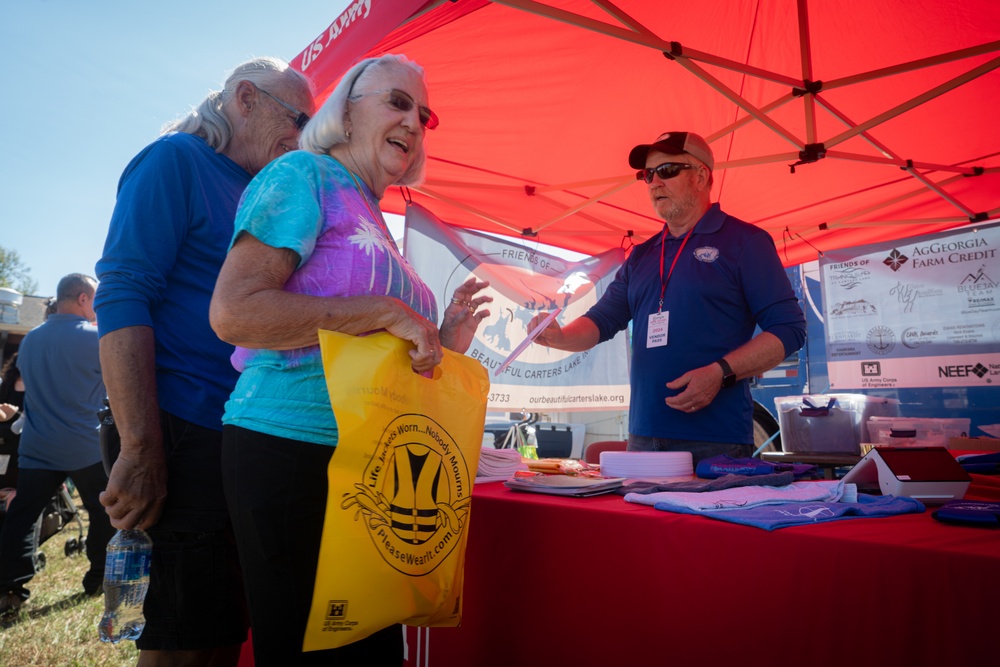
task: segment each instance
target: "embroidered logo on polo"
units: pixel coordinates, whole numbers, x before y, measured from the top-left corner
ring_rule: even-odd
[[[710,247],[702,247],[694,249],[694,256],[700,261],[708,263],[714,262],[718,259],[720,252],[717,248],[708,246]]]
[[[377,551],[387,564],[403,574],[418,576],[432,572],[455,548],[466,525],[471,497],[471,482],[464,456],[452,437],[437,422],[423,415],[407,414],[395,418],[383,432],[374,454],[364,472],[362,482],[354,484],[358,493],[344,495],[341,506],[345,511],[356,507],[354,521],[363,520]]]

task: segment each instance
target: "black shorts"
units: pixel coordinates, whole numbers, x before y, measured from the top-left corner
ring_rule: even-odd
[[[327,503],[327,468],[335,448],[273,436],[226,424],[224,428],[223,455],[226,491],[240,548],[253,623],[254,656],[257,667],[340,665],[363,665],[367,667],[401,666],[403,662],[403,638],[401,625],[392,625],[344,647],[303,653],[302,648],[314,587]],[[324,567],[336,567],[337,563],[324,563]]]
[[[247,639],[248,617],[239,559],[222,489],[221,458],[221,433],[192,424],[165,412],[160,412],[168,470],[168,492],[161,518],[148,532],[153,542],[150,587],[144,605],[146,627],[136,643],[139,650],[202,650],[242,644]]]

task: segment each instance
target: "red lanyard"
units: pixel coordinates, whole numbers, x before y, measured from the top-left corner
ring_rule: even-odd
[[[663,300],[667,283],[671,276],[678,259],[681,255],[686,244],[694,228],[694,226],[687,232],[671,264],[665,280],[663,274],[665,258],[665,241],[668,227],[665,224],[661,240],[661,253],[659,269],[659,273],[661,284],[661,291],[658,312],[662,312]]]

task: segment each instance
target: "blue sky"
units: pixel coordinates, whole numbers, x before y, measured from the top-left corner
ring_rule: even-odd
[[[0,5],[0,54],[5,65],[0,70],[0,126],[3,138],[0,153],[0,245],[18,251],[43,296],[53,295],[60,277],[75,271],[92,275],[102,249],[121,171],[132,157],[159,134],[161,125],[187,112],[213,89],[218,89],[233,66],[254,56],[275,56],[291,60],[336,18],[348,0],[298,0],[284,3],[255,0],[172,0],[164,3],[141,0],[1,0]]]

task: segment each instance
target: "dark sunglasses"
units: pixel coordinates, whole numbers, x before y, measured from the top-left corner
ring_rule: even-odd
[[[299,110],[270,93],[254,84],[254,87],[259,91],[288,110],[295,114],[293,121],[296,127],[300,132],[310,120],[310,116]]]
[[[405,92],[395,89],[381,89],[358,94],[351,96],[350,99],[355,100],[369,95],[373,95],[383,93],[389,93],[386,103],[395,109],[406,114],[410,111],[417,106],[419,121],[423,127],[429,130],[435,129],[439,124],[439,119],[437,115],[427,107],[423,106],[418,106],[414,100]]]
[[[695,168],[695,165],[686,163],[670,162],[666,162],[652,168],[647,168],[637,171],[635,179],[644,181],[648,184],[652,183],[654,175],[659,177],[662,180],[668,180],[677,176],[682,170]]]

